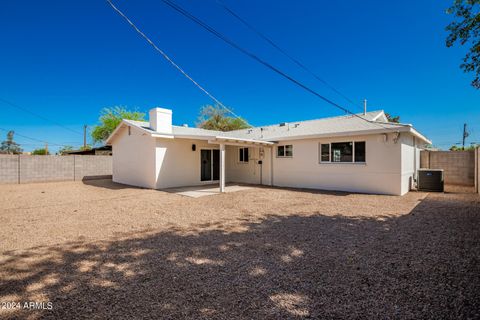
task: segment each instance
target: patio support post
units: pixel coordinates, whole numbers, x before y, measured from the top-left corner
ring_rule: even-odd
[[[221,143],[220,146],[220,191],[221,193],[225,192],[225,144]]]

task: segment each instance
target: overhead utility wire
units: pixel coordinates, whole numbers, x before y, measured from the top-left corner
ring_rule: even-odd
[[[197,82],[188,74],[176,63],[162,50],[147,36],[121,11],[113,4],[111,0],[106,0],[113,9],[142,37],[158,52],[173,66],[202,91],[216,103],[233,115],[238,118],[241,118],[236,114],[232,110],[228,108],[220,101]]]
[[[69,146],[67,145],[59,144],[55,143],[51,143],[47,141],[42,140],[34,138],[24,135],[18,133],[14,130],[9,130],[2,128],[0,128],[0,130],[2,130],[6,132],[13,131],[14,131],[14,135],[27,139],[38,142],[43,143],[41,144],[48,143],[49,145],[56,146]]]
[[[315,73],[296,58],[288,53],[267,36],[245,20],[232,10],[226,4],[219,0],[216,0],[217,4],[219,5],[230,14],[255,33],[261,38],[267,42],[299,67],[308,73],[347,101],[353,105],[358,107],[363,108],[337,89]]]
[[[269,63],[247,50],[243,48],[199,19],[197,18],[181,7],[169,0],[161,0],[161,1],[189,19],[193,21],[228,44],[251,58],[275,72],[284,77],[298,86],[302,88],[326,102],[350,115],[351,115],[370,123],[374,123],[385,129],[389,129],[374,121],[371,121],[362,117],[355,113],[325,97],[309,87],[305,85],[291,76],[285,73]],[[106,0],[109,2],[111,0]]]
[[[13,107],[21,110],[28,113],[33,115],[41,119],[52,123],[58,126],[75,133],[83,135],[83,133],[81,133],[78,131],[72,129],[61,124],[57,122],[47,118],[43,116],[33,112],[25,108],[15,104],[5,99],[1,98],[0,97],[0,101]]]

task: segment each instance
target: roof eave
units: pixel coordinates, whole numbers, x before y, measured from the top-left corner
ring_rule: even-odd
[[[360,135],[369,135],[386,133],[397,132],[407,132],[422,140],[427,144],[433,143],[427,138],[420,133],[410,125],[400,127],[387,129],[380,129],[362,130],[352,131],[338,132],[319,134],[304,135],[300,136],[283,137],[279,137],[269,138],[268,141],[287,141],[291,140],[312,139],[318,138],[339,137],[351,136]]]
[[[415,129],[416,128],[410,127],[410,133],[416,137],[421,139],[422,140],[427,144],[432,144],[432,141],[430,140]]]
[[[126,119],[122,119],[122,121],[107,139],[105,143],[107,145],[111,145],[112,141],[116,135],[122,127],[124,125],[128,126],[133,127],[145,133],[146,133],[152,137],[161,135],[166,137],[169,134],[163,134],[155,131],[149,130],[143,127],[131,122]]]
[[[224,142],[228,143],[257,145],[269,146],[275,144],[272,142],[254,139],[249,139],[233,137],[220,136],[216,136],[211,142],[216,142],[220,143]]]
[[[109,136],[106,140],[105,143],[107,145],[111,145],[111,143],[113,139],[117,134],[120,130],[123,125],[126,124],[125,120],[122,120],[112,133]]]
[[[385,130],[387,129],[378,129],[360,130],[352,131],[334,132],[318,134],[300,135],[296,136],[284,137],[278,137],[268,138],[268,141],[285,141],[290,140],[313,139],[317,138],[338,137],[350,136],[361,135],[368,135],[385,133],[392,132],[404,132],[409,131],[409,127],[401,127],[393,129],[395,128]]]

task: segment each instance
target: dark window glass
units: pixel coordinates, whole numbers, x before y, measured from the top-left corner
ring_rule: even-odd
[[[329,162],[330,160],[330,145],[328,144],[321,144],[321,161],[324,162]]]
[[[353,154],[353,149],[352,142],[343,142],[341,143],[332,143],[331,146],[331,161],[334,162],[351,162],[353,161],[352,152]]]
[[[365,142],[356,142],[354,143],[355,147],[355,162],[365,162],[366,160],[366,146]]]
[[[249,161],[249,157],[248,148],[239,148],[239,161],[242,162],[247,162]]]
[[[212,170],[211,154],[211,150],[201,150],[201,181],[207,181],[212,180],[212,175],[211,168]]]
[[[211,180],[219,180],[220,172],[220,150],[216,149],[217,150],[212,150],[212,167],[213,173],[212,171],[213,179]]]
[[[277,149],[277,157],[292,157],[293,155],[293,145],[285,145],[283,146],[278,146]]]
[[[288,157],[292,157],[293,155],[293,146],[291,145],[286,145],[285,148],[285,156]]]

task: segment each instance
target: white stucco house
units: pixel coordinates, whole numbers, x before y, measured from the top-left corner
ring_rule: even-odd
[[[222,192],[226,182],[232,182],[287,187],[306,188],[380,194],[403,195],[412,188],[420,161],[419,154],[420,149],[431,142],[410,125],[389,123],[383,111],[372,111],[356,116],[350,115],[296,122],[284,123],[228,132],[215,131],[172,125],[172,110],[154,107],[149,113],[149,122],[123,120],[106,142],[113,147],[113,181],[124,184],[155,189],[218,183]]]

